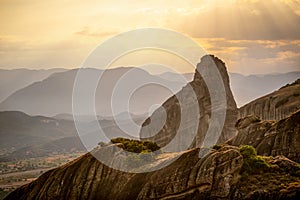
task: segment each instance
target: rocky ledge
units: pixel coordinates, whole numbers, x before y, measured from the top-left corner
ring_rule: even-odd
[[[261,155],[272,156],[283,155],[292,160],[300,163],[300,109],[298,111],[292,114],[288,117],[279,121],[261,121],[258,117],[250,116],[240,119],[236,124],[238,130],[238,134],[232,139],[227,142],[228,144],[237,146],[242,145],[250,145],[256,148],[258,154]]]

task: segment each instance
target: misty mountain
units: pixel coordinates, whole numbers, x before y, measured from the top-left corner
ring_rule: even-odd
[[[284,85],[292,82],[300,77],[300,71],[293,72],[272,74],[250,75],[246,76],[238,73],[228,73],[230,78],[230,86],[237,104],[239,108],[240,107],[252,101],[253,100],[272,92],[278,89]],[[178,82],[182,82],[183,77],[184,78],[189,81],[192,81],[194,74],[192,73],[188,73],[181,75],[170,72],[166,72],[158,75],[158,76],[167,80]]]
[[[179,82],[170,81],[150,74],[142,69],[136,68],[117,68],[107,70],[104,72],[98,69],[84,69],[83,72],[87,79],[81,84],[86,84],[91,76],[94,77],[103,73],[103,75],[98,85],[96,92],[96,102],[95,100],[97,114],[103,116],[110,116],[119,114],[128,110],[123,108],[117,109],[113,114],[111,107],[111,102],[113,91],[117,87],[122,87],[119,92],[116,92],[118,95],[122,93],[127,94],[130,88],[137,86],[136,90],[128,101],[130,113],[137,114],[141,114],[148,113],[150,106],[154,104],[160,104],[173,94],[167,88],[171,88],[174,92],[180,90],[183,84]],[[63,113],[72,113],[72,95],[74,82],[78,69],[52,74],[47,78],[39,82],[36,82],[24,88],[19,90],[11,95],[0,104],[0,110],[16,110],[24,112],[31,115],[38,115],[51,116]],[[115,101],[116,105],[120,105],[124,101],[123,96]],[[140,84],[145,82],[151,83],[141,87]],[[81,98],[85,98],[83,93]],[[160,85],[166,85],[166,88]],[[121,82],[126,79],[125,83]],[[130,77],[126,75],[130,73]]]
[[[62,119],[39,116],[30,116],[24,113],[16,111],[5,111],[0,113],[0,160],[5,161],[24,158],[29,158],[43,156],[48,156],[54,153],[63,153],[81,151],[87,151],[79,138],[72,116],[67,114],[61,115],[70,119]],[[121,118],[122,114],[120,117],[116,116],[119,120],[119,124],[117,124],[112,117],[102,117],[98,116],[99,120],[93,122],[92,117],[84,116],[80,122],[81,126],[85,129],[88,134],[81,137],[85,137],[92,138],[96,135],[98,139],[92,142],[95,142],[91,148],[97,145],[98,142],[117,137],[129,137],[133,135],[136,137],[138,136],[138,131],[131,130],[129,134],[120,128],[119,126],[127,128],[126,130],[130,130],[131,124],[127,118]],[[143,115],[132,115],[134,123],[140,126],[147,116]],[[105,136],[99,134],[99,123]]]
[[[65,69],[55,68],[56,69],[40,70],[20,69],[14,69],[10,70],[0,69],[0,102],[2,101],[14,92],[31,84],[37,81],[40,81],[44,79],[53,73],[65,71]]]
[[[3,112],[0,112],[0,149],[2,154],[8,153],[22,148],[43,143],[46,143],[50,141],[66,137],[75,136],[76,130],[73,122],[64,120],[57,120],[52,118],[40,116],[30,116],[24,113],[15,111],[7,111]]]
[[[291,83],[300,77],[300,70],[295,72],[284,73],[276,74],[254,75],[245,76],[241,74],[235,73],[229,73],[231,88],[234,96],[237,103],[238,107],[240,107],[253,100],[272,92],[289,83]]]
[[[159,77],[170,81],[179,82],[184,82],[182,83],[186,82],[182,80],[186,79],[187,82],[193,81],[192,80],[194,76],[194,73],[185,73],[181,75],[182,74],[179,74],[171,72],[166,72],[156,75],[159,76]]]
[[[0,105],[0,110],[18,110],[33,115],[41,115],[50,116],[68,114],[72,113],[72,95],[74,80],[78,69],[75,69],[57,73],[54,73],[48,77],[40,81],[32,83],[26,87],[26,83],[33,77],[38,77],[34,74],[51,74],[52,70],[42,70],[38,71],[32,70],[19,70],[21,71],[27,71],[16,76],[18,70],[11,70],[16,75],[6,79],[4,75],[10,70],[7,70],[3,74],[1,70],[1,77],[4,76],[0,81],[7,82],[6,84],[1,84],[0,91],[14,91],[7,86],[10,82],[19,84],[11,84],[12,86],[17,85],[21,88],[5,99]],[[97,114],[101,116],[107,116],[118,115],[126,110],[119,110],[115,113],[112,113],[111,106],[111,98],[113,89],[122,76],[130,71],[130,76],[135,78],[128,85],[138,85],[139,82],[144,81],[153,82],[170,86],[174,91],[178,91],[189,81],[193,80],[193,73],[186,73],[181,76],[172,72],[167,72],[156,75],[152,75],[142,69],[136,68],[118,68],[108,70],[105,72],[98,86],[96,94],[96,106]],[[281,86],[291,82],[300,77],[300,72],[291,72],[289,73],[258,75],[252,75],[246,76],[236,73],[229,73],[230,81],[230,85],[235,99],[239,107],[259,97],[263,96],[280,88]],[[148,113],[150,107],[154,104],[160,105],[169,97],[174,94],[167,89],[155,84],[149,84],[136,91],[129,102],[130,112],[138,114]],[[98,69],[85,69],[86,76],[98,74],[104,72]],[[6,92],[1,92],[0,95],[5,96]],[[116,101],[117,103],[122,101],[121,99]],[[128,90],[123,90],[124,94]]]

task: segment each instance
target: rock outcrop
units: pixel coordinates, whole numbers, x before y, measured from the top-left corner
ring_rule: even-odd
[[[280,120],[285,118],[300,108],[300,78],[293,83],[285,86],[274,92],[262,97],[247,104],[239,109],[239,119],[250,115],[258,116],[261,120]]]
[[[191,82],[175,95],[170,98],[159,108],[143,123],[140,134],[142,140],[150,140],[155,142],[162,147],[166,145],[174,138],[176,134],[185,137],[189,137],[193,128],[198,127],[195,139],[190,147],[201,147],[211,122],[212,109],[211,96],[212,95],[220,95],[221,91],[213,90],[211,94],[202,76],[198,71],[209,71],[210,68],[216,67],[220,75],[224,85],[226,101],[225,105],[217,101],[216,116],[223,111],[226,113],[224,127],[220,120],[210,128],[217,129],[220,125],[222,133],[217,141],[220,143],[224,142],[235,135],[236,131],[234,125],[237,118],[237,107],[230,88],[228,74],[226,68],[225,63],[218,58],[211,55],[208,55],[201,58],[201,62],[197,66],[193,81]],[[209,78],[213,83],[218,81],[218,74],[208,74]],[[196,111],[193,105],[193,96],[190,94],[194,92],[199,110]],[[166,113],[165,123],[161,124],[164,120],[163,114]],[[188,119],[183,120],[183,115],[188,115]],[[198,114],[200,116],[199,120],[196,118]]]
[[[47,172],[34,181],[17,189],[8,195],[5,200],[28,200],[39,199],[43,200],[62,199],[119,199],[123,200],[144,199],[192,199],[196,200],[201,199],[231,199],[235,200],[246,199],[263,199],[267,200],[280,199],[296,199],[300,197],[299,169],[298,164],[284,157],[269,158],[268,164],[272,167],[262,173],[255,173],[250,176],[240,173],[244,163],[244,158],[238,147],[230,146],[224,146],[217,150],[213,150],[208,155],[203,158],[199,158],[199,149],[195,148],[181,153],[179,158],[168,166],[157,171],[145,173],[129,173],[120,171],[107,167],[101,163],[90,154],[87,154],[65,165]],[[156,160],[152,165],[159,165],[161,159],[173,159],[167,154],[156,155]],[[111,152],[115,145],[98,148],[95,153],[104,153]],[[118,157],[118,152],[115,152],[115,156]]]
[[[300,109],[298,111],[292,114],[288,117],[279,121],[261,121],[258,117],[249,116],[241,119],[235,124],[238,130],[238,134],[232,139],[227,142],[228,144],[237,146],[242,145],[250,145],[256,148],[258,154],[261,155],[272,156],[283,155],[292,160],[300,163]]]

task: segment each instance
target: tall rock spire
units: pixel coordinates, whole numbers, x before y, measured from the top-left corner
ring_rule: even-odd
[[[230,88],[229,82],[229,78],[225,64],[222,60],[212,55],[207,55],[201,58],[201,62],[197,65],[197,69],[195,72],[194,79],[175,95],[171,97],[147,119],[143,124],[140,133],[141,139],[155,141],[159,146],[163,147],[170,143],[179,133],[180,137],[177,141],[178,151],[183,149],[180,149],[181,142],[186,142],[188,137],[191,137],[191,133],[196,127],[196,132],[193,136],[193,140],[189,148],[198,147],[202,147],[209,128],[212,129],[212,134],[218,135],[217,131],[220,129],[221,133],[217,140],[219,144],[234,136],[236,132],[235,125],[237,118],[237,107]],[[226,97],[225,104],[217,101],[215,103],[214,114],[225,113],[224,127],[220,127],[224,124],[219,119],[215,120],[214,125],[209,125],[212,121],[212,100],[211,95],[217,95],[223,91],[209,90],[209,89],[203,77],[199,72],[207,72],[206,75],[209,79],[210,83],[214,83],[214,81],[218,81],[217,73],[215,74],[207,71],[212,67],[216,67],[223,82],[224,97]],[[193,104],[194,99],[192,94],[194,94],[197,104]],[[185,119],[183,120],[183,114]]]

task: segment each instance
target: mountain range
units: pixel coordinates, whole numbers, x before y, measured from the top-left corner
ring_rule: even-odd
[[[83,152],[87,152],[86,148],[82,143],[76,129],[72,116],[66,115],[54,117],[34,116],[30,116],[24,113],[17,111],[4,111],[0,113],[0,162],[30,158],[49,156],[55,153],[69,153],[78,151]],[[99,124],[107,138],[109,139],[121,136],[125,137],[128,136],[118,125],[113,118],[98,117],[97,122],[90,117],[86,116],[81,118],[82,120],[81,124],[89,134],[87,135],[93,135],[99,133],[98,124]],[[121,124],[129,129],[130,129],[131,123],[127,118],[120,116],[116,116]],[[134,122],[140,125],[147,116],[142,115],[140,116],[133,116]],[[93,148],[101,141],[107,141],[105,137],[100,137],[99,141],[95,141]],[[133,135],[138,136],[138,132],[132,132]]]
[[[66,71],[66,69],[58,68],[54,69],[42,70],[18,69],[14,69],[10,70],[0,69],[0,102],[4,100],[13,93],[35,82],[40,81],[46,78],[52,74],[57,72],[61,72]]]
[[[53,70],[23,70],[2,70],[0,82],[0,110],[5,111],[14,110],[23,112],[32,115],[41,115],[49,117],[65,113],[68,114],[72,113],[72,95],[74,80],[78,70],[55,69]],[[98,115],[103,116],[110,116],[119,114],[125,111],[121,109],[112,113],[110,102],[113,89],[120,77],[129,72],[136,77],[128,85],[133,85],[145,81],[152,82],[169,86],[175,93],[181,89],[185,84],[193,79],[193,73],[189,73],[181,75],[170,72],[154,75],[150,74],[142,69],[134,68],[117,68],[108,70],[105,72],[96,92],[96,110]],[[280,88],[280,87],[293,81],[300,77],[300,71],[280,74],[254,75],[246,76],[236,73],[229,73],[230,86],[238,107],[246,104],[255,99]],[[149,84],[136,91],[129,101],[130,112],[133,114],[151,114],[149,108],[153,105],[160,105],[174,93],[169,90],[156,84]],[[85,69],[86,77],[90,74],[100,74],[104,71],[97,69]],[[117,105],[120,102],[116,100]]]
[[[102,116],[112,116],[126,111],[126,109],[120,109],[113,112],[111,106],[112,93],[114,88],[117,84],[121,86],[126,84],[131,85],[138,85],[145,82],[149,83],[143,87],[139,87],[129,101],[130,112],[134,114],[143,114],[148,112],[150,105],[159,104],[164,101],[167,97],[171,95],[170,90],[159,85],[165,85],[175,91],[181,89],[182,83],[170,81],[154,76],[143,70],[136,68],[118,68],[104,71],[94,69],[86,69],[82,70],[87,79],[84,81],[89,82],[89,76],[94,75],[92,76],[103,74],[96,91],[96,113]],[[24,112],[31,115],[38,115],[51,116],[63,113],[72,113],[72,97],[73,87],[76,76],[78,70],[75,69],[67,71],[53,74],[41,81],[32,84],[15,92],[3,101],[0,105],[0,110],[16,110]],[[136,77],[135,79],[130,79],[125,83],[117,83],[121,77],[126,75],[126,73],[130,73],[130,75]],[[116,99],[116,104],[119,104],[122,99]]]

